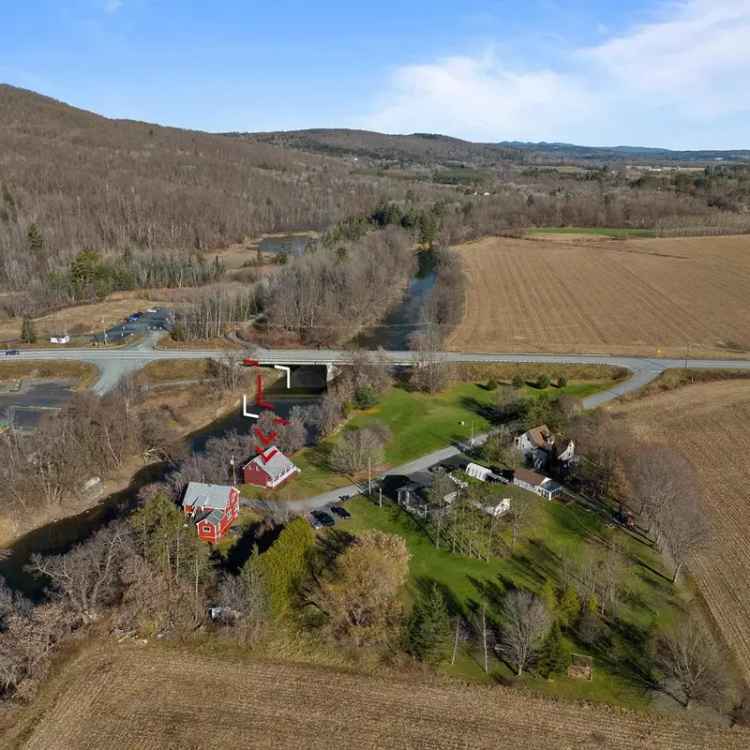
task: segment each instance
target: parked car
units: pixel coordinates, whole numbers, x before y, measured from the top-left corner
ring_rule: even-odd
[[[7,349],[9,350],[5,350],[5,356],[12,356],[17,355],[20,353],[18,349]]]
[[[335,525],[335,519],[328,513],[321,511],[315,511],[311,514],[315,520],[319,522],[322,527],[331,527]]]
[[[331,512],[336,515],[343,519],[350,518],[352,514],[340,505],[333,505],[329,508]]]
[[[314,513],[307,516],[307,519],[313,529],[316,530],[323,528],[323,525],[321,521],[317,519],[316,515]]]

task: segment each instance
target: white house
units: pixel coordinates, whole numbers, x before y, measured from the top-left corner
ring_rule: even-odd
[[[528,461],[538,470],[544,468],[550,460],[554,459],[562,464],[570,462],[575,454],[575,445],[573,441],[565,439],[560,441],[556,440],[555,436],[547,426],[543,424],[531,429],[515,438],[515,446],[524,457]]]
[[[532,492],[548,500],[552,500],[556,496],[562,493],[564,488],[560,484],[549,478],[532,471],[524,469],[517,469],[514,473],[513,485]]]

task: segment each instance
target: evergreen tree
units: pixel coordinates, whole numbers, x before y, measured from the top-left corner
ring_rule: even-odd
[[[31,344],[36,343],[37,337],[33,320],[29,318],[23,318],[21,332],[21,340],[25,343]]]
[[[556,617],[558,607],[556,589],[551,579],[546,579],[540,591],[540,597],[551,617]]]
[[[415,606],[409,621],[407,633],[408,649],[411,654],[422,661],[432,664],[436,664],[447,658],[451,645],[451,633],[452,629],[449,615],[445,600],[437,584],[433,584],[429,596],[420,600]]]
[[[542,647],[539,659],[539,673],[546,677],[555,674],[560,674],[566,671],[568,666],[569,656],[563,640],[559,623],[555,621],[546,638]]]
[[[581,602],[575,587],[570,585],[566,587],[560,600],[559,609],[559,616],[561,623],[564,627],[572,627],[578,619],[581,611]]]

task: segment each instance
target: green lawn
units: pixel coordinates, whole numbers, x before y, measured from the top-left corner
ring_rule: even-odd
[[[648,229],[626,228],[575,227],[545,227],[541,228],[535,228],[527,230],[526,234],[532,236],[563,234],[583,234],[595,236],[602,236],[618,238],[639,237],[656,237],[656,231]]]
[[[314,495],[351,484],[351,477],[339,475],[328,467],[328,456],[336,440],[345,439],[346,430],[363,427],[376,420],[388,426],[392,435],[385,452],[385,465],[377,468],[379,472],[389,467],[396,466],[488,430],[491,426],[492,410],[496,393],[474,383],[460,383],[438,394],[426,394],[397,387],[390,388],[375,407],[368,410],[355,410],[339,432],[319,445],[301,450],[292,457],[301,470],[300,474],[277,491],[271,492],[247,486],[242,489],[244,496],[279,500],[298,499]],[[609,387],[613,381],[589,382],[572,381],[563,388],[552,386],[544,390],[526,384],[521,391],[521,396],[537,398],[544,393],[553,399],[565,394],[582,398]]]
[[[534,504],[535,512],[532,526],[512,557],[486,562],[452,555],[446,550],[437,550],[426,533],[413,518],[399,508],[390,504],[381,509],[364,498],[356,498],[348,505],[352,518],[338,525],[354,533],[372,528],[404,536],[411,554],[409,594],[412,599],[419,590],[436,582],[446,591],[455,608],[468,615],[485,596],[490,616],[505,591],[515,586],[538,591],[548,577],[557,583],[563,559],[581,559],[587,546],[595,546],[607,531],[598,516],[577,506],[546,501],[516,488],[497,486],[498,495],[511,497],[514,503],[529,502]],[[558,676],[552,681],[526,675],[522,681],[529,688],[555,696],[598,701],[638,708],[649,704],[648,690],[638,681],[635,665],[642,663],[648,631],[657,623],[666,623],[671,620],[680,601],[679,595],[658,571],[663,570],[657,556],[648,548],[618,531],[632,562],[619,609],[619,626],[608,628],[610,643],[598,652],[573,641],[567,636],[569,647],[576,653],[589,653],[595,657],[594,678],[590,683]],[[455,666],[444,666],[445,672],[464,679],[486,681],[495,679],[508,680],[514,678],[508,666],[493,656],[490,677],[484,674],[477,655],[463,649]]]

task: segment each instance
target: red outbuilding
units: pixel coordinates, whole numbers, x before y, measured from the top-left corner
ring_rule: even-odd
[[[242,468],[245,483],[269,489],[275,489],[301,470],[275,446],[271,446],[246,463]]]
[[[189,482],[181,505],[185,513],[195,525],[199,538],[204,541],[215,543],[222,538],[239,515],[239,504],[240,492],[236,487],[195,482]]]

